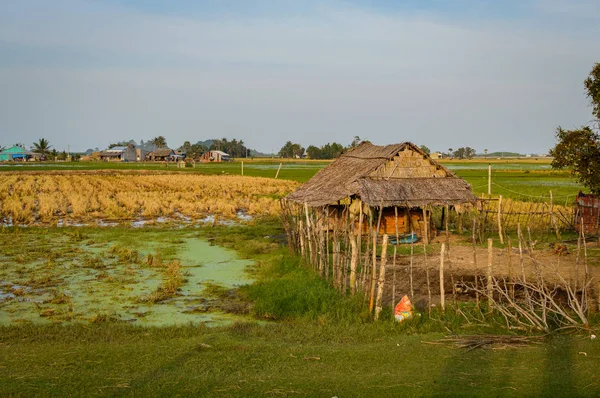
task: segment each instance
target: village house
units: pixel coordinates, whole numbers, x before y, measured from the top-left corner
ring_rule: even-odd
[[[212,150],[207,152],[206,151],[203,155],[202,154],[201,161],[206,162],[226,162],[231,160],[230,155],[222,151],[218,150]]]
[[[13,146],[0,152],[0,161],[27,161],[35,159],[39,160],[41,155],[30,151],[25,150],[22,146]]]
[[[116,146],[112,148],[107,149],[99,153],[99,159],[103,161],[116,161],[135,162],[137,159],[136,149],[132,144],[127,146]]]
[[[154,161],[174,161],[176,157],[175,153],[172,149],[168,148],[158,148],[153,151],[149,152],[146,158],[147,160]]]

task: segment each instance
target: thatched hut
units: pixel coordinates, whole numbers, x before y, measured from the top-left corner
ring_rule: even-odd
[[[431,158],[414,144],[406,142],[387,146],[376,146],[369,143],[364,143],[342,155],[282,201],[283,220],[291,250],[302,255],[307,263],[342,291],[349,291],[353,294],[361,290],[369,300],[369,310],[374,312],[376,320],[381,311],[386,274],[387,248],[389,243],[414,242],[415,234],[423,240],[425,252],[430,238],[435,229],[431,222],[431,207],[442,207],[447,215],[450,208],[458,209],[476,202],[476,196],[472,193],[468,184]],[[392,264],[393,270],[396,263],[397,247],[393,247]],[[394,293],[391,300],[395,302]]]
[[[378,233],[394,234],[397,227],[400,234],[408,233],[412,231],[427,239],[432,230],[430,206],[448,206],[459,207],[476,202],[476,197],[471,191],[469,185],[446,168],[433,160],[417,146],[409,142],[384,146],[378,146],[365,142],[341,156],[331,164],[321,170],[311,179],[286,198],[288,202],[304,205],[313,209],[327,207],[329,216],[338,219],[346,209],[354,224],[360,224],[360,228],[353,228],[356,235],[360,230],[364,235],[368,230],[368,222],[366,218],[364,224],[362,214],[370,215],[375,209],[383,215],[375,220],[380,227]]]

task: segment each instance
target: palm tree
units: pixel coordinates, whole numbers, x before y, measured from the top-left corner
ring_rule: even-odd
[[[157,136],[151,140],[151,143],[157,148],[163,148],[167,147],[167,143],[165,137],[163,136]]]
[[[49,141],[44,138],[39,138],[38,142],[34,142],[32,147],[31,148],[33,152],[38,153],[43,157],[45,158],[46,156],[50,151],[51,146],[49,143]]]

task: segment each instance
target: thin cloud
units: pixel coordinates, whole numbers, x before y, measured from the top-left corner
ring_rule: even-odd
[[[174,147],[183,142],[223,136],[241,138],[252,147],[265,151],[279,148],[287,139],[320,146],[329,141],[348,143],[355,134],[379,143],[412,140],[436,150],[466,145],[480,149],[544,152],[554,143],[553,130],[557,125],[570,126],[586,122],[590,114],[581,83],[593,65],[599,49],[595,37],[542,23],[549,10],[538,10],[535,6],[519,9],[519,16],[484,19],[453,15],[443,10],[387,10],[340,2],[313,3],[294,14],[292,3],[266,14],[195,12],[185,15],[127,8],[119,5],[72,0],[48,3],[44,1],[9,2],[0,13],[0,51],[9,56],[0,57],[0,129],[3,141],[28,140],[46,136],[59,147],[68,143],[82,149],[106,146],[109,142],[132,138],[143,139],[164,134]]]

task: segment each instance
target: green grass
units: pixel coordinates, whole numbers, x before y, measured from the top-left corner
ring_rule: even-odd
[[[241,256],[255,259],[259,264],[256,270],[257,283],[239,289],[238,298],[251,301],[250,311],[258,320],[216,328],[193,326],[150,328],[129,325],[102,313],[86,324],[36,326],[27,324],[0,328],[0,395],[31,396],[82,396],[105,395],[165,396],[340,396],[597,396],[600,392],[600,376],[595,369],[600,363],[600,346],[586,334],[553,335],[539,344],[517,348],[464,350],[437,341],[451,333],[463,335],[482,333],[512,334],[516,331],[504,328],[500,317],[481,313],[469,304],[461,307],[470,321],[449,307],[445,316],[434,310],[430,318],[426,313],[399,324],[392,321],[390,309],[383,312],[383,321],[373,322],[362,310],[362,297],[343,297],[277,243],[283,232],[277,218],[259,220],[249,226],[203,228],[192,232],[219,245],[236,248]],[[139,230],[84,228],[75,232],[73,228],[13,229],[0,234],[6,243],[15,241],[24,248],[29,234],[43,239],[47,251],[56,240],[67,248],[84,240],[107,243],[121,240],[112,253],[126,262],[132,261],[131,253],[124,250],[133,241],[162,235],[167,244],[172,230],[153,228]],[[51,300],[68,301],[69,297],[57,289]],[[231,293],[214,285],[214,294],[224,296]],[[33,253],[34,258],[44,255],[41,249]]]

